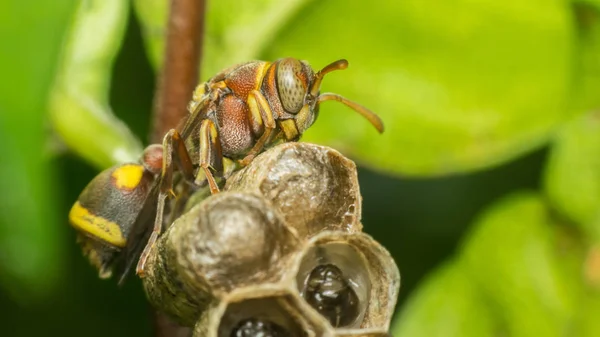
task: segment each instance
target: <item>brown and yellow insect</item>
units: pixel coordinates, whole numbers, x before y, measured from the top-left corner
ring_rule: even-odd
[[[208,183],[211,193],[217,193],[219,189],[215,176],[223,178],[225,170],[224,158],[228,159],[237,167],[245,166],[265,148],[279,142],[296,141],[315,122],[322,102],[332,100],[345,104],[366,118],[379,132],[383,132],[383,124],[378,116],[366,108],[339,95],[330,93],[320,93],[321,80],[329,72],[348,68],[347,60],[337,60],[315,73],[307,62],[291,58],[283,58],[273,62],[253,61],[237,65],[222,71],[204,83],[198,85],[188,106],[189,114],[178,128],[170,130],[164,137],[162,147],[155,145],[148,147],[139,163],[126,164],[111,168],[103,172],[88,185],[71,210],[70,221],[85,237],[84,244],[92,261],[106,276],[116,257],[125,256],[125,274],[129,265],[139,257],[136,272],[142,277],[147,254],[162,230],[164,208],[167,197],[174,192],[174,172],[179,172],[185,182],[191,186],[202,186]],[[124,185],[114,178],[115,172],[123,173],[128,165],[141,171],[144,179],[132,179]]]

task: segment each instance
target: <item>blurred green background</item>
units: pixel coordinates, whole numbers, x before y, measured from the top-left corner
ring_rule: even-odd
[[[381,137],[360,117],[337,103],[324,104],[317,122],[302,140],[333,146],[359,163],[365,230],[392,252],[402,272],[402,285],[397,317],[392,329],[393,336],[600,336],[600,199],[600,2],[555,0],[447,0],[380,2],[291,0],[285,1],[208,1],[202,80],[235,62],[291,56],[307,60],[317,69],[340,57],[350,60],[350,69],[326,76],[322,90],[339,93],[380,113],[387,129]],[[161,63],[167,0],[65,0],[28,2],[5,1],[0,4],[0,142],[3,146],[0,165],[0,319],[3,336],[59,335],[64,336],[146,336],[151,334],[151,311],[136,279],[119,289],[113,281],[101,281],[81,253],[65,217],[80,191],[101,168],[136,157],[147,140],[156,69]]]

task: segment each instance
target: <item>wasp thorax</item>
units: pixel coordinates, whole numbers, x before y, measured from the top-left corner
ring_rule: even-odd
[[[320,265],[313,269],[306,281],[305,300],[322,315],[335,327],[346,326],[352,323],[359,316],[359,304],[358,297],[341,270],[336,266],[331,264]]]
[[[301,109],[304,103],[304,99],[307,93],[308,81],[307,77],[303,72],[303,68],[301,62],[295,59],[289,58],[280,61],[277,70],[277,82],[280,99],[283,106],[286,111],[293,114],[298,113]]]

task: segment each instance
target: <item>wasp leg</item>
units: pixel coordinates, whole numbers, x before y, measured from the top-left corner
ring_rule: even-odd
[[[199,150],[199,166],[203,169],[210,188],[211,194],[215,194],[220,191],[213,175],[212,170],[219,174],[223,173],[223,158],[221,145],[217,129],[214,123],[209,118],[202,121],[199,133],[199,141],[200,145]]]
[[[194,179],[193,165],[185,144],[179,133],[175,129],[171,129],[165,136],[163,140],[163,161],[162,170],[159,183],[159,191],[156,215],[152,232],[141,254],[136,268],[136,272],[140,277],[144,277],[144,267],[149,254],[152,247],[157,240],[162,230],[163,216],[166,199],[170,194],[174,195],[172,190],[173,186],[173,176],[175,167],[183,174],[183,178],[193,183]]]
[[[264,95],[257,90],[253,90],[249,94],[247,102],[250,110],[250,119],[253,124],[253,127],[259,127],[264,124],[265,129],[264,132],[246,156],[239,162],[243,166],[248,165],[263,148],[270,138],[271,135],[276,126],[272,111]]]
[[[163,140],[163,165],[160,179],[161,193],[171,192],[173,185],[173,179],[174,165],[183,175],[184,179],[190,182],[194,182],[194,170],[192,160],[181,136],[177,130],[171,129],[165,136]]]

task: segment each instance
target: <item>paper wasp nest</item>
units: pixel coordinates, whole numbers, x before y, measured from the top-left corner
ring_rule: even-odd
[[[176,220],[154,247],[147,263],[144,284],[149,300],[157,307],[185,326],[194,326],[194,336],[219,337],[269,336],[274,337],[331,336],[386,337],[401,282],[398,268],[387,251],[369,236],[363,233],[360,221],[361,199],[354,163],[332,149],[305,143],[286,143],[269,150],[256,158],[249,166],[230,177],[223,192],[204,199]]]

